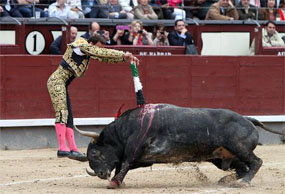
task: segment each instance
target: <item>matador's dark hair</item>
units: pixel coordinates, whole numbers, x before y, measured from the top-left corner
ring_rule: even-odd
[[[95,35],[90,36],[90,37],[87,41],[89,44],[91,41],[94,45],[99,42],[102,42],[100,43],[105,44],[106,43],[105,39],[101,36],[95,33],[93,34]]]

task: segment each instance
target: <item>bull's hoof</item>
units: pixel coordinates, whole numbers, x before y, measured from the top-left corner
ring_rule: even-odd
[[[119,186],[116,182],[112,181],[108,183],[110,184],[107,186],[107,189],[115,189],[119,188]]]
[[[115,189],[122,188],[126,187],[126,185],[123,181],[121,184],[116,183],[118,182],[112,181],[111,181],[107,187],[109,189]]]

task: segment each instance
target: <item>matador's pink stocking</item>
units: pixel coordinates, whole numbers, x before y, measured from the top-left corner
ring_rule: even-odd
[[[56,123],[55,126],[57,137],[59,148],[60,151],[69,151],[69,150],[66,145],[65,140],[66,128],[66,124]]]
[[[74,136],[74,132],[72,128],[67,127],[66,130],[66,138],[69,145],[70,150],[75,151],[77,152],[78,150],[77,145],[76,147]]]

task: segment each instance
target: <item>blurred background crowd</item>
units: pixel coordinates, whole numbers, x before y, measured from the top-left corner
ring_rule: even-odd
[[[0,16],[23,17],[28,18],[33,17],[37,18],[44,17],[58,17],[64,19],[95,18],[128,19],[143,19],[147,20],[166,19],[173,19],[173,20],[190,18],[200,20],[244,20],[248,19],[263,20],[284,20],[285,10],[285,0],[55,0],[0,0]]]

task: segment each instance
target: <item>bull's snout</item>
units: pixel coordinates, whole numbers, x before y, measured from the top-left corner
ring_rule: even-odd
[[[99,178],[104,179],[108,179],[110,176],[110,171],[109,170],[107,171],[103,171],[99,170],[98,173],[96,173]]]

